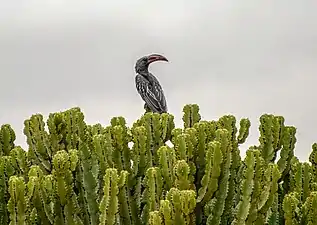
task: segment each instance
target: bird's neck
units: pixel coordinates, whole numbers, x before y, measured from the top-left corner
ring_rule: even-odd
[[[150,75],[150,71],[149,73],[148,68],[144,68],[146,69],[140,70],[138,72],[139,74],[145,77],[149,77]]]

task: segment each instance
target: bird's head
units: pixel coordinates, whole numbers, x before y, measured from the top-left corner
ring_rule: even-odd
[[[145,56],[137,60],[135,67],[135,70],[137,73],[148,72],[148,66],[152,63],[156,61],[164,61],[168,62],[167,58],[161,55],[157,54],[150,54],[152,55]]]

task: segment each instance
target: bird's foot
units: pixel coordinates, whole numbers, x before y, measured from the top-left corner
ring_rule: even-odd
[[[146,103],[144,105],[145,113],[151,112],[151,110]]]

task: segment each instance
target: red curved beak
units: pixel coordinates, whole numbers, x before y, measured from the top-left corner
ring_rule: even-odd
[[[151,54],[153,55],[149,55],[148,58],[148,64],[149,64],[156,61],[164,61],[168,62],[167,58],[161,55],[157,54]]]

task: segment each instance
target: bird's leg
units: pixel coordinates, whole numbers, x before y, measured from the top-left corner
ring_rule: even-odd
[[[144,113],[151,112],[151,110],[145,102],[144,107],[144,108],[146,112]]]

